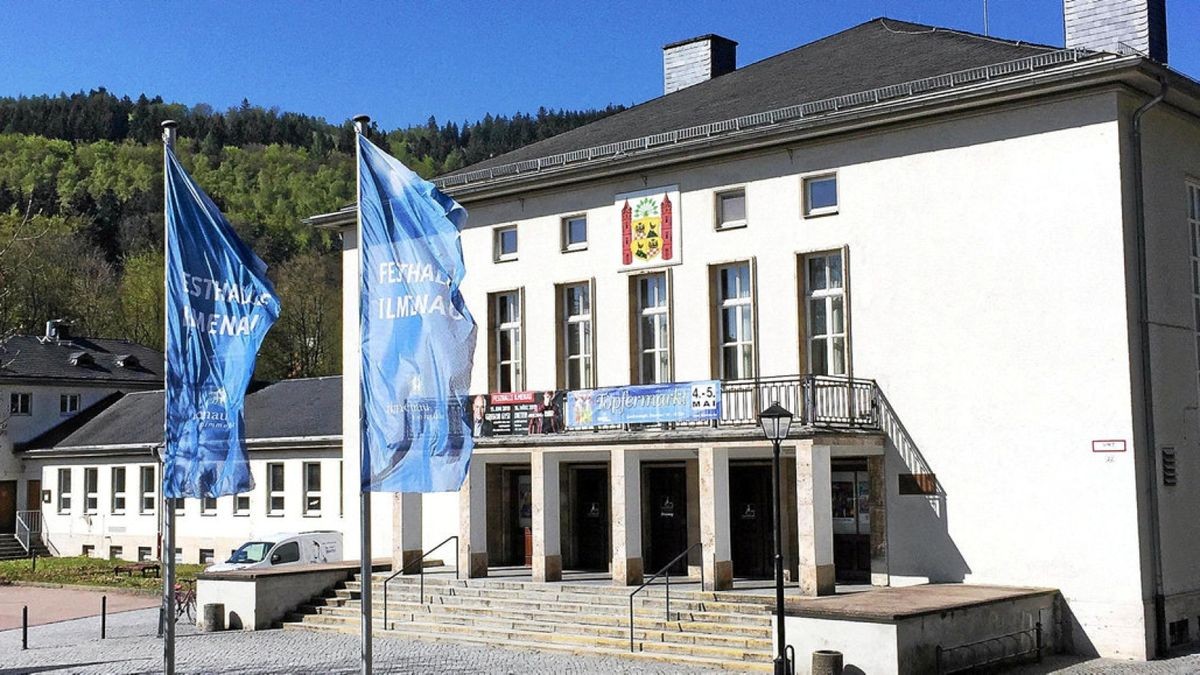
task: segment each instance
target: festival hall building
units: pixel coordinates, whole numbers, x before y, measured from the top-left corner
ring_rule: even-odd
[[[465,299],[479,326],[471,401],[477,439],[469,476],[460,494],[397,496],[390,535],[397,559],[410,560],[449,535],[458,534],[463,576],[480,577],[516,567],[549,584],[578,569],[609,575],[616,586],[636,585],[671,562],[712,589],[772,575],[770,448],[756,415],[775,401],[795,415],[783,452],[783,547],[789,585],[816,596],[854,585],[896,586],[937,582],[1047,587],[1061,590],[1063,643],[1074,652],[1147,659],[1167,643],[1200,637],[1200,537],[1196,537],[1200,473],[1200,364],[1200,84],[1167,67],[1161,2],[1066,2],[1067,48],[1029,44],[887,19],[874,20],[750,65],[737,66],[735,41],[711,34],[664,47],[664,96],[438,179],[437,185],[467,208]],[[344,325],[346,480],[356,481],[359,339],[357,321]],[[310,219],[344,234],[344,279],[359,275],[354,208]],[[1141,7],[1141,21],[1111,35],[1087,20],[1094,7]],[[343,317],[359,316],[357,287],[347,282]],[[357,522],[357,506],[346,502],[346,527]]]

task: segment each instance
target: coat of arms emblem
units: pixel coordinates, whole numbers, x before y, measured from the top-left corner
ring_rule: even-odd
[[[660,196],[650,195],[634,199],[633,204],[626,200],[621,212],[623,248],[622,252],[623,264],[628,265],[638,262],[644,263],[656,260],[669,261],[673,259],[673,206],[668,195],[664,193]]]

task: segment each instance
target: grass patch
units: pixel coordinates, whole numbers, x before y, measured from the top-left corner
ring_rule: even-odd
[[[162,587],[161,579],[154,577],[142,577],[136,572],[131,576],[114,574],[114,567],[128,562],[82,557],[38,557],[35,573],[29,559],[0,561],[0,584],[15,582],[33,582],[155,590]],[[176,564],[176,577],[181,580],[194,580],[197,574],[204,569],[204,565]]]

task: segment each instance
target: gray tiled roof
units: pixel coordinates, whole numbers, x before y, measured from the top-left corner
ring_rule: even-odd
[[[40,337],[19,335],[0,342],[0,382],[10,378],[64,380],[77,380],[83,383],[136,383],[153,386],[163,381],[163,353],[128,340],[82,337],[74,337],[67,340],[44,340]],[[127,360],[124,365],[118,365],[122,357],[134,356],[137,363]],[[90,364],[86,358],[78,358],[81,354],[91,357]]]
[[[1037,55],[1061,48],[998,39],[885,18],[879,18],[736,70],[732,73],[659,97],[619,113],[553,137],[477,163],[450,175],[565,153],[805,103]]]
[[[247,440],[266,440],[284,438],[341,436],[341,376],[330,377],[287,380],[273,384],[248,395],[244,412]],[[157,390],[128,394],[86,424],[55,444],[54,449],[161,443],[163,438],[163,391]]]

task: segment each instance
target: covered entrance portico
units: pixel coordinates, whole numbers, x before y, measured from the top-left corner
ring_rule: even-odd
[[[686,552],[670,569],[672,577],[702,578],[705,590],[731,589],[734,579],[769,579],[773,573],[770,446],[748,433],[731,434],[711,429],[685,429],[646,438],[647,434],[606,434],[601,444],[585,436],[526,437],[519,439],[486,439],[477,445],[468,478],[459,496],[460,577],[487,577],[489,568],[528,566],[531,579],[540,582],[562,581],[564,569],[606,573],[615,585],[638,585]],[[786,579],[806,595],[831,594],[836,580],[888,585],[882,435],[874,432],[809,432],[782,445],[783,549]],[[846,467],[854,467],[856,528],[861,520],[865,534],[853,543],[866,552],[845,562],[837,547],[843,543],[837,529],[846,505],[840,480]],[[420,555],[420,515],[403,517],[413,509],[407,495],[397,499],[406,507],[397,510],[398,544],[409,561]]]

